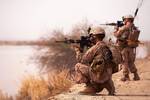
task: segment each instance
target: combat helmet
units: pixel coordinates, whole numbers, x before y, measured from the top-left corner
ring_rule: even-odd
[[[122,17],[123,21],[125,19],[133,19],[135,18],[131,15],[126,15]]]
[[[90,34],[96,35],[101,34],[105,35],[105,31],[102,27],[96,26],[98,27],[93,27],[90,32]]]

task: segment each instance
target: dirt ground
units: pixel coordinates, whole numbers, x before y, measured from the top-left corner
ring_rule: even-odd
[[[134,81],[132,80],[133,76],[134,75],[130,74],[131,81],[125,82],[121,82],[120,79],[122,75],[122,71],[119,72],[113,75],[113,79],[115,84],[116,90],[116,95],[114,96],[109,96],[107,95],[107,91],[104,89],[103,91],[96,95],[82,95],[78,93],[80,91],[84,89],[84,84],[74,85],[70,90],[70,92],[65,93],[57,95],[57,96],[50,98],[50,100],[150,100],[150,57],[143,59],[138,59],[137,58],[136,63],[141,80],[139,81]]]

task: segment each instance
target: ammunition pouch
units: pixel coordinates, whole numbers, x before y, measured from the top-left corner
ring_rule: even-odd
[[[91,66],[91,71],[94,72],[99,72],[99,74],[102,74],[104,69],[105,65],[104,59],[101,57],[100,56],[102,55],[100,55],[96,57],[91,64],[90,68]]]
[[[139,43],[139,41],[134,41],[128,40],[128,47],[134,48],[138,47]]]
[[[139,42],[138,40],[140,32],[136,27],[133,27],[128,37],[127,42],[128,46],[134,48],[136,48],[138,46]]]

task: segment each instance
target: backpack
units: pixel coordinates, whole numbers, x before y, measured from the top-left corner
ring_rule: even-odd
[[[110,63],[112,67],[113,67],[113,73],[115,73],[119,71],[119,64],[121,64],[123,60],[122,56],[121,51],[122,48],[119,47],[115,45],[111,44],[110,46],[109,44],[109,47],[112,52],[113,60],[112,59],[112,64]],[[113,65],[114,66],[112,66],[112,65]]]
[[[140,30],[136,29],[138,28],[134,26],[134,27],[131,28],[130,33],[128,37],[127,44],[128,42],[128,46],[133,48],[137,47],[139,43],[137,42],[139,42],[138,37],[139,39]]]
[[[117,65],[121,64],[123,60],[121,52],[121,48],[120,48],[117,46],[113,44],[110,44],[109,47],[112,53],[113,58],[113,62],[117,64],[115,65]]]

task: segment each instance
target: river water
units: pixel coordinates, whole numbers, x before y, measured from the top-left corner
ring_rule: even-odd
[[[38,69],[35,65],[35,64],[30,62],[30,57],[33,56],[34,51],[33,47],[29,46],[0,46],[0,89],[5,92],[9,94],[9,95],[13,95],[16,94],[18,89],[19,89],[20,83],[21,81],[24,77],[25,76],[29,74],[36,74],[38,73]]]

